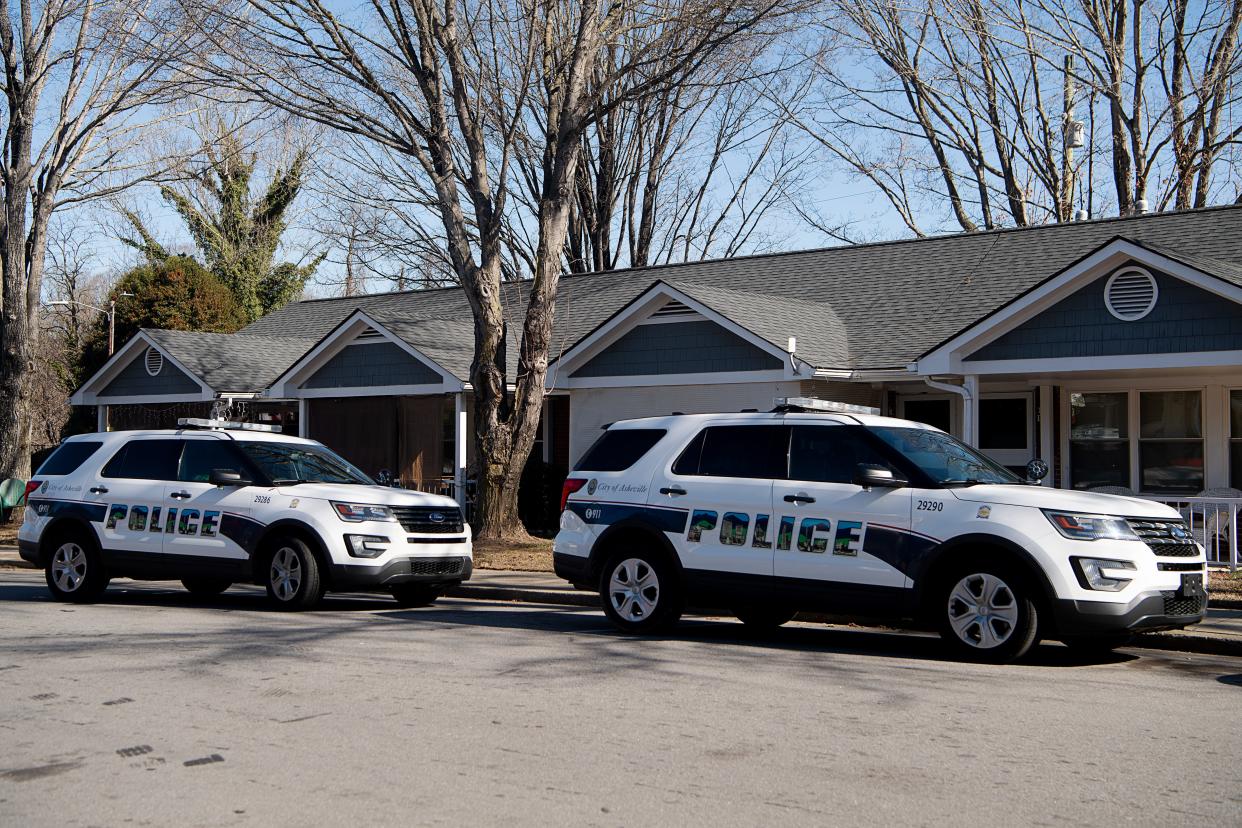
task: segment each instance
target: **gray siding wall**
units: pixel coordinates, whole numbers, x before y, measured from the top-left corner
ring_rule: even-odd
[[[175,366],[166,356],[159,375],[150,376],[145,369],[145,348],[97,395],[103,397],[151,396],[181,394],[198,394],[201,388],[195,380]]]
[[[355,387],[374,387],[407,385],[440,384],[442,380],[441,376],[392,342],[349,345],[333,357],[303,384],[303,388],[314,389]]]
[[[1242,349],[1242,306],[1171,276],[1153,271],[1159,293],[1156,305],[1145,318],[1128,323],[1113,317],[1105,305],[1104,290],[1108,276],[1100,278],[969,356],[968,360],[994,360],[1104,356],[1117,355],[1191,352]]]
[[[680,323],[639,325],[571,375],[577,377],[626,376],[731,372],[781,369],[781,360],[759,349],[713,322],[707,321],[693,321]]]

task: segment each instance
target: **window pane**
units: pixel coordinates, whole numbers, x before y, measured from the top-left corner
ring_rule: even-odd
[[[1242,391],[1232,391],[1230,394],[1230,411],[1231,433],[1231,437],[1242,439]]]
[[[239,472],[246,478],[240,458],[230,443],[214,440],[187,440],[185,445],[180,464],[178,480],[185,482],[209,482],[212,470],[221,469]]]
[[[52,453],[38,469],[35,476],[69,474],[75,471],[96,451],[103,445],[99,442],[83,441],[65,442]]]
[[[1076,489],[1090,489],[1102,486],[1130,487],[1129,443],[1123,441],[1088,440],[1071,442],[1070,451],[1071,485]]]
[[[578,463],[575,471],[595,471],[602,472],[621,471],[629,468],[651,449],[667,432],[662,429],[610,429],[597,440]]]
[[[112,458],[102,471],[102,476],[122,478],[171,481],[176,479],[178,461],[182,444],[181,440],[132,440],[125,445],[120,452]]]
[[[789,457],[790,479],[817,482],[854,483],[858,465],[862,463],[880,465],[891,468],[890,464],[859,435],[856,429],[848,426],[794,426]]]
[[[908,399],[902,404],[903,418],[932,426],[946,432],[951,432],[951,400],[943,399],[926,400]]]
[[[719,426],[706,428],[699,466],[699,474],[709,476],[770,479],[785,478],[787,458],[788,430],[785,426]]]
[[[1083,394],[1075,393],[1070,395],[1071,439],[1124,439],[1128,437],[1128,412],[1127,393],[1091,393]],[[1128,485],[1128,477],[1126,483],[1113,485]]]
[[[1230,446],[1231,462],[1231,487],[1242,489],[1242,440],[1232,441]]]
[[[984,399],[980,400],[979,449],[1026,449],[1028,441],[1028,425],[1027,416],[1028,398],[1009,398],[1007,399]]]
[[[1140,443],[1140,462],[1143,492],[1170,493],[1194,495],[1203,490],[1204,475],[1203,464],[1203,445],[1201,441],[1145,441]]]
[[[1141,392],[1140,397],[1140,438],[1197,438],[1202,436],[1201,423],[1201,391],[1175,391],[1171,392]]]

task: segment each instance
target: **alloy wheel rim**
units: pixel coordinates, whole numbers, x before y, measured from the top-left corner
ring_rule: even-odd
[[[635,622],[650,618],[659,603],[660,587],[658,576],[648,562],[635,558],[631,558],[623,561],[616,566],[610,578],[609,587],[609,595],[614,610],[625,620]]]
[[[974,573],[961,578],[949,593],[947,608],[950,625],[961,642],[978,649],[991,649],[1002,645],[1011,638],[1017,626],[1019,612],[1017,601],[1011,588],[1000,577],[987,573]]]
[[[282,601],[288,601],[295,597],[302,581],[302,567],[300,558],[293,549],[286,547],[281,547],[273,557],[271,566],[270,579],[273,591],[278,599]]]
[[[52,572],[54,581],[59,589],[64,592],[69,593],[76,591],[85,580],[87,568],[87,559],[84,551],[77,543],[65,543],[54,552],[52,564]]]

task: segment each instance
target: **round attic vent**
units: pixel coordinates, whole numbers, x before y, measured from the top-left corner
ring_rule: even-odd
[[[162,353],[153,347],[149,347],[145,353],[144,359],[146,372],[151,376],[156,376],[161,372],[164,365],[164,359]]]
[[[1158,296],[1157,284],[1151,273],[1144,269],[1132,267],[1121,270],[1111,276],[1107,282],[1104,290],[1106,307],[1113,316],[1124,321],[1136,321],[1148,315],[1155,306]]]

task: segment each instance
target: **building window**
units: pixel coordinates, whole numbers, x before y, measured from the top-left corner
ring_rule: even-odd
[[[1230,391],[1230,449],[1231,487],[1242,489],[1242,390]]]
[[[1131,483],[1128,418],[1128,393],[1074,393],[1070,395],[1070,462],[1071,484],[1074,489],[1090,489],[1102,486],[1129,487]]]
[[[1139,417],[1139,445],[1140,485],[1143,492],[1195,495],[1204,489],[1204,449],[1202,425],[1202,393],[1198,391],[1165,391],[1161,392],[1140,392]]]
[[[952,409],[950,400],[943,398],[922,399],[914,398],[908,398],[903,401],[901,417],[910,420],[930,425],[947,433],[952,433]]]

